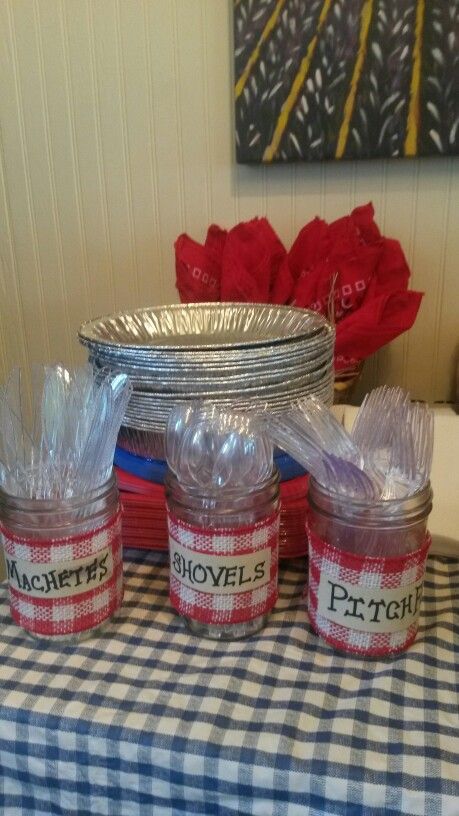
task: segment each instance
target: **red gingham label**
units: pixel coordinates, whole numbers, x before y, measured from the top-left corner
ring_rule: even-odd
[[[423,545],[416,551],[400,557],[378,557],[362,556],[337,549],[308,529],[309,553],[308,611],[313,628],[332,646],[348,652],[371,656],[389,655],[406,649],[414,640],[417,632],[426,560],[432,537],[427,535]]]
[[[187,524],[168,512],[169,545],[170,555],[170,587],[169,594],[172,605],[180,614],[199,622],[218,625],[243,623],[269,612],[275,604],[278,596],[278,558],[279,516],[278,512],[250,526],[235,528],[204,529]]]
[[[34,634],[49,637],[76,634],[97,627],[121,606],[123,595],[123,576],[121,519],[119,511],[107,524],[81,535],[49,540],[19,537],[4,526],[0,526],[0,535],[4,549],[9,585],[10,608],[13,619],[18,625]]]

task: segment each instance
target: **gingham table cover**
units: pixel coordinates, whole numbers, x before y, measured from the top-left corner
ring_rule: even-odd
[[[199,814],[281,816],[337,814],[375,816],[457,816],[459,812],[459,782],[458,647],[453,610],[458,601],[459,561],[437,557],[429,558],[419,636],[407,653],[383,660],[358,659],[335,652],[312,632],[301,596],[306,572],[303,558],[282,565],[280,596],[267,628],[251,640],[222,644],[191,637],[169,607],[166,555],[159,553],[129,551],[125,568],[126,588],[123,610],[99,637],[79,644],[43,650],[10,622],[4,585],[0,589],[0,813],[10,816],[73,816],[171,816],[177,814]]]

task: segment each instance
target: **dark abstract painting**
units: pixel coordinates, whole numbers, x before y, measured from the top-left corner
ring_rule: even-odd
[[[384,157],[403,157],[458,154],[459,141],[459,0],[234,0],[234,20],[236,153],[238,162],[311,161]]]

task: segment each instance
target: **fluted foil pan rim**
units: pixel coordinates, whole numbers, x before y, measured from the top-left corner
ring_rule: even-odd
[[[96,344],[101,347],[115,348],[144,349],[187,352],[233,348],[247,348],[276,345],[293,339],[312,338],[327,328],[332,328],[326,319],[317,313],[300,307],[265,304],[214,302],[208,303],[175,304],[147,307],[103,316],[84,322],[77,333],[81,342]],[[186,338],[201,342],[177,342],[177,338]],[[162,342],[151,342],[158,337]]]
[[[264,403],[272,407],[281,405],[287,407],[297,400],[312,394],[332,393],[334,380],[330,377],[306,387],[293,388],[284,393],[272,394],[267,394],[260,392],[256,395],[246,395],[242,393],[229,395],[222,392],[221,396],[216,394],[207,395],[203,393],[199,395],[177,394],[172,398],[168,395],[158,396],[154,401],[144,400],[139,403],[129,403],[124,416],[123,424],[130,424],[124,420],[131,418],[140,418],[145,419],[166,414],[178,403],[184,403],[188,404],[192,401],[208,402],[228,406],[245,404],[248,408]]]
[[[145,351],[134,347],[127,352],[126,349],[110,349],[85,342],[89,358],[98,361],[99,367],[115,365],[129,367],[142,368],[147,372],[153,372],[163,369],[199,370],[204,366],[212,366],[218,369],[251,367],[255,365],[263,367],[272,364],[285,365],[287,361],[313,360],[317,356],[325,352],[333,354],[334,344],[334,331],[330,329],[327,335],[299,341],[291,340],[282,344],[246,348],[208,349],[202,352],[189,351],[185,354],[175,348],[168,354],[164,349]]]
[[[249,380],[242,383],[230,381],[215,384],[202,380],[193,384],[185,382],[181,387],[176,385],[172,388],[168,388],[168,383],[161,384],[157,383],[156,388],[145,388],[135,387],[129,402],[129,406],[143,402],[152,404],[165,398],[173,399],[175,395],[185,391],[190,398],[200,399],[202,395],[208,399],[224,394],[230,396],[237,395],[268,394],[283,394],[299,388],[306,387],[324,382],[331,376],[331,366],[323,366],[316,370],[295,376],[274,381],[263,381],[259,380],[253,384]]]

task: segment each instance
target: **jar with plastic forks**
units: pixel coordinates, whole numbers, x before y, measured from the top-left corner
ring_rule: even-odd
[[[243,638],[253,634],[263,627],[278,596],[279,477],[275,469],[269,477],[260,483],[249,487],[227,487],[223,489],[180,483],[173,471],[168,471],[165,483],[168,514],[170,560],[170,598],[172,605],[185,620],[190,630],[195,634],[214,639],[229,640]]]
[[[335,493],[311,477],[309,489],[308,533],[309,543],[309,578],[307,592],[309,617],[314,629],[332,646],[349,652],[370,656],[385,656],[404,650],[414,641],[417,631],[426,561],[431,540],[427,528],[428,517],[432,507],[432,491],[429,483],[412,495],[399,499],[364,501]]]

